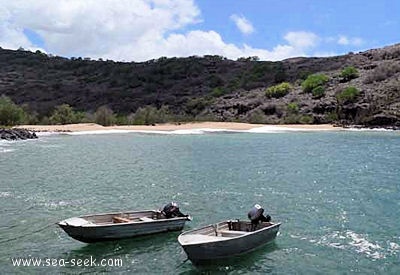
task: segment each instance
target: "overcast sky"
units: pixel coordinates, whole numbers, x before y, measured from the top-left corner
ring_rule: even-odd
[[[333,1],[313,0],[138,0],[0,0],[0,47],[10,49],[22,48],[33,50],[39,49],[47,53],[69,57],[86,57],[128,61],[142,61],[165,56],[169,57],[214,54],[234,59],[245,56],[259,56],[261,60],[278,60],[298,56],[325,56],[343,54],[351,51],[356,52],[400,42],[400,1],[378,0],[361,1],[357,0],[339,0]]]

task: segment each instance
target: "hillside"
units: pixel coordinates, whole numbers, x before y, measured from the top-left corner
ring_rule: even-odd
[[[135,112],[138,108],[150,105],[157,108],[168,106],[171,113],[197,119],[205,119],[225,121],[240,121],[256,123],[328,123],[357,124],[369,126],[400,126],[400,43],[389,47],[335,57],[319,58],[294,58],[278,62],[255,61],[251,58],[234,61],[217,56],[178,58],[163,58],[140,63],[131,62],[95,61],[79,58],[50,57],[39,52],[35,53],[21,50],[16,51],[0,49],[0,93],[9,96],[16,104],[25,104],[30,112],[37,112],[39,116],[48,116],[56,106],[66,103],[80,111],[93,112],[102,105],[106,105],[119,114],[128,115]],[[301,82],[312,73],[322,73],[329,77],[324,86],[324,93],[318,96],[303,92]],[[289,82],[292,87],[287,95],[280,97],[266,97],[265,89],[282,82]],[[340,77],[341,71],[350,65],[358,70],[358,77],[346,80]],[[360,93],[349,99],[341,99],[338,95],[347,87],[355,87]]]

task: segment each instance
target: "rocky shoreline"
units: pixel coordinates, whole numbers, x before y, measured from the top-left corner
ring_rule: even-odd
[[[360,125],[342,124],[334,124],[335,127],[341,127],[345,129],[350,129],[369,130],[373,130],[380,129],[385,130],[400,131],[400,126],[384,125]]]
[[[19,129],[15,128],[11,129],[0,128],[0,139],[5,140],[11,141],[22,140],[33,139],[37,139],[38,137],[34,131],[32,131],[25,129]]]

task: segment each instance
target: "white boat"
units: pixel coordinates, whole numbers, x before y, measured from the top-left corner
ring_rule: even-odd
[[[260,224],[253,230],[251,222],[235,220],[223,221],[213,225],[208,225],[201,228],[185,232],[179,235],[178,241],[186,253],[188,257],[194,264],[236,256],[249,252],[274,240],[278,232],[281,223],[264,222]]]
[[[68,235],[77,240],[88,243],[134,237],[170,231],[179,231],[183,229],[186,221],[191,220],[190,216],[170,218],[166,218],[159,210],[144,210],[142,211],[122,212],[112,213],[96,214],[70,218],[57,223]]]

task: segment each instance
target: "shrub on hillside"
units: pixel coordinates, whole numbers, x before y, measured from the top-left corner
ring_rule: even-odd
[[[297,114],[299,111],[299,107],[297,103],[293,102],[292,103],[288,103],[287,106],[287,112],[293,114]]]
[[[248,116],[247,120],[249,123],[256,124],[261,124],[266,123],[267,118],[263,111],[261,109],[257,109],[252,111],[251,111]]]
[[[272,98],[279,98],[284,96],[289,93],[292,89],[293,88],[291,84],[287,82],[283,82],[281,83],[267,88],[265,93],[267,97]]]
[[[23,109],[14,103],[9,97],[2,95],[0,98],[0,125],[12,126],[23,122],[26,116],[26,115]]]
[[[301,117],[300,115],[299,122],[299,123],[304,124],[310,124],[314,123],[314,119],[312,115],[302,115]]]
[[[301,85],[303,89],[303,91],[309,93],[309,92],[313,92],[314,89],[320,86],[323,86],[328,82],[329,78],[329,77],[323,74],[314,74],[310,75],[303,81]]]
[[[217,87],[213,88],[211,95],[214,97],[219,97],[225,94],[225,91],[223,87]]]
[[[347,82],[358,77],[359,75],[358,71],[355,67],[351,66],[348,66],[341,71],[340,76],[341,77],[343,82]]]
[[[360,93],[358,89],[354,87],[351,86],[346,88],[335,96],[339,102],[354,102]]]
[[[322,86],[318,86],[316,87],[312,90],[312,94],[314,98],[319,98],[324,96],[325,92],[325,88]]]

